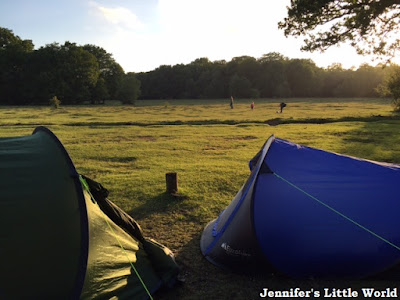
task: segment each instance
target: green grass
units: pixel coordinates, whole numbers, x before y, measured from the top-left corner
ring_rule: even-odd
[[[327,286],[340,287],[393,287],[398,283],[385,278],[376,278],[359,281],[321,281],[313,279],[298,281],[267,272],[263,275],[247,275],[235,274],[218,269],[203,258],[200,252],[199,241],[203,227],[226,207],[249,176],[248,162],[258,151],[268,137],[272,135],[298,143],[326,150],[373,160],[400,163],[400,114],[393,113],[389,101],[356,99],[344,101],[336,99],[286,100],[288,104],[283,114],[276,114],[280,100],[257,100],[255,110],[250,110],[250,100],[237,100],[233,111],[229,107],[229,101],[221,100],[209,101],[169,101],[169,106],[165,107],[166,100],[138,102],[138,106],[106,106],[62,107],[56,110],[45,107],[0,107],[0,137],[28,135],[39,125],[46,125],[57,135],[68,151],[78,171],[100,182],[110,190],[110,199],[132,215],[141,225],[146,235],[154,238],[172,249],[186,279],[185,284],[173,290],[157,294],[156,299],[258,299],[262,288],[285,289],[297,287],[321,289]],[[174,199],[165,194],[165,172],[178,172],[180,193],[186,197],[182,199]]]
[[[237,100],[234,109],[229,109],[228,102],[224,103],[220,100],[202,100],[200,105],[195,105],[195,101],[191,100],[170,101],[170,105],[166,107],[158,101],[142,101],[137,104],[145,104],[138,106],[83,106],[78,109],[74,107],[61,107],[57,109],[46,107],[3,107],[0,111],[0,125],[28,125],[32,126],[39,125],[65,125],[74,126],[89,125],[94,126],[127,125],[136,125],[140,126],[147,125],[196,125],[243,124],[254,123],[265,124],[272,120],[280,119],[279,123],[300,123],[309,122],[318,123],[325,120],[332,121],[349,118],[353,121],[357,119],[388,117],[393,116],[392,108],[389,101],[379,99],[364,101],[359,100],[350,102],[346,101],[338,102],[338,99],[327,99],[319,101],[315,99],[301,102],[301,98],[288,101],[288,105],[283,114],[276,113],[279,107],[279,100],[265,100],[257,100],[255,110],[250,109],[251,100]]]

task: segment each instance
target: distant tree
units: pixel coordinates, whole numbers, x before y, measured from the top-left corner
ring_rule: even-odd
[[[73,43],[67,42],[61,47],[63,59],[62,73],[67,82],[69,87],[64,96],[69,103],[76,104],[90,99],[90,91],[96,84],[99,74],[99,65],[95,56],[94,55]]]
[[[231,78],[229,84],[229,89],[230,93],[233,97],[244,98],[258,98],[259,96],[259,91],[256,89],[252,88],[251,83],[246,77],[235,74]]]
[[[377,91],[383,96],[387,97],[391,97],[393,101],[394,110],[398,112],[400,112],[400,66],[396,65],[392,65],[388,67],[388,70],[385,78],[383,82],[383,83],[378,86]]]
[[[210,70],[212,66],[212,62],[207,58],[205,57],[201,57],[203,58],[199,58],[191,62],[188,66],[191,73],[191,77],[192,77],[194,81],[197,81],[199,79],[203,72],[208,71]]]
[[[234,57],[232,60],[228,65],[232,65],[231,66],[235,73],[248,79],[251,83],[253,85],[259,75],[260,71],[260,65],[254,57],[248,56],[242,56],[240,57]]]
[[[209,83],[204,92],[207,98],[225,98],[229,96],[229,92],[227,90],[226,76],[224,70],[224,66],[220,66],[216,64],[215,64],[212,72],[210,75],[210,79]]]
[[[112,55],[102,48],[95,45],[88,44],[83,46],[83,49],[89,52],[96,57],[99,67],[100,74],[99,77],[104,79],[105,87],[107,90],[107,97],[112,99],[116,99],[118,89],[124,75],[125,74],[123,69],[115,60]],[[102,90],[104,87],[102,85]]]
[[[340,97],[341,95],[338,95],[338,88],[342,85],[345,80],[345,76],[349,72],[345,70],[341,64],[336,63],[331,65],[327,68],[323,70],[321,85],[321,96],[324,97]]]
[[[319,93],[319,88],[320,86],[317,73],[318,73],[318,68],[312,60],[306,59],[293,59],[288,62],[286,69],[285,67],[287,81],[289,85],[292,94],[291,95],[295,97],[308,97],[316,95]]]
[[[357,93],[357,88],[354,84],[355,79],[354,76],[355,72],[351,70],[343,70],[342,72],[334,74],[331,75],[335,76],[336,74],[336,84],[330,88],[332,88],[332,96],[341,98],[348,97],[354,97]]]
[[[172,67],[170,76],[168,79],[169,86],[168,91],[168,98],[172,99],[187,98],[192,98],[192,91],[187,91],[187,81],[190,80],[191,76],[188,66],[181,64],[179,64]]]
[[[383,0],[379,1],[371,0],[291,0],[291,4],[288,8],[288,15],[283,21],[279,23],[279,28],[283,29],[286,36],[290,35],[297,36],[306,35],[305,44],[302,49],[308,51],[320,50],[324,51],[330,46],[339,44],[348,41],[359,53],[366,54],[374,54],[378,57],[383,55],[388,58],[393,58],[400,45],[400,0]]]
[[[122,103],[127,104],[135,104],[135,102],[140,94],[140,82],[136,77],[135,73],[130,72],[125,75],[122,81],[118,94],[118,98]]]
[[[28,83],[30,87],[29,99],[30,103],[39,104],[47,103],[47,101],[57,95],[64,101],[64,95],[68,85],[62,73],[63,59],[61,53],[61,46],[57,43],[53,43],[40,48],[33,52],[29,60],[29,68],[26,74],[26,84]]]
[[[109,98],[109,95],[108,90],[106,84],[106,82],[103,77],[99,77],[96,83],[96,84],[92,90],[91,95],[91,104],[98,104],[96,103],[104,104],[105,100]]]
[[[23,40],[18,36],[14,35],[13,31],[6,28],[4,28],[0,27],[0,50],[11,50],[15,51],[24,52],[24,53],[33,51],[34,46],[32,42],[32,40]]]
[[[24,82],[27,69],[27,64],[29,57],[33,50],[34,46],[31,40],[23,40],[19,37],[13,34],[12,30],[0,27],[0,103],[16,104],[28,102],[24,96],[25,92],[29,90],[28,86],[24,86],[22,83]]]
[[[261,97],[287,97],[291,95],[291,91],[288,83],[286,73],[286,69],[288,65],[289,59],[276,52],[265,54],[257,60],[260,65],[260,71],[256,79],[256,86],[260,92]]]
[[[170,99],[174,97],[172,95],[177,91],[173,91],[173,86],[177,83],[171,84],[171,80],[173,77],[173,72],[174,74],[172,67],[169,65],[163,65],[161,66],[155,70],[151,77],[152,80],[151,83],[152,84],[154,89],[152,93],[153,97],[151,98],[160,99]]]
[[[393,98],[393,103],[394,109],[396,112],[400,112],[400,67],[397,67],[386,83],[389,93]]]
[[[271,62],[280,61],[284,61],[288,60],[288,58],[277,52],[271,52],[266,54],[265,54],[260,58],[257,60],[261,63]]]
[[[40,48],[33,53],[29,62],[29,81],[34,85],[32,93],[34,103],[46,103],[48,99],[56,95],[65,105],[72,104],[78,104],[91,99],[91,92],[96,85],[99,75],[99,67],[95,56],[74,43],[66,42],[63,46],[56,43],[50,44]]]
[[[354,73],[354,77],[353,84],[355,88],[355,95],[352,97],[375,97],[379,96],[375,88],[383,81],[384,76],[384,72],[382,66],[374,67],[367,64],[362,64]]]
[[[206,89],[210,84],[213,65],[211,61],[207,57],[203,57],[197,59],[193,61],[187,66],[189,73],[190,80],[187,87],[192,86],[192,90],[191,93],[194,98],[205,98],[206,93],[207,93]]]

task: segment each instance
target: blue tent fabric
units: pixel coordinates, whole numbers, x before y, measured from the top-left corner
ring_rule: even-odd
[[[280,139],[271,137],[262,149],[250,163],[252,174],[245,186],[249,189],[245,195],[236,201],[234,210],[230,209],[231,203],[225,211],[232,214],[224,217],[226,223],[217,225],[225,227],[225,232],[214,238],[207,237],[208,233],[207,227],[214,225],[215,221],[210,222],[203,232],[201,246],[204,256],[216,264],[222,260],[225,267],[243,260],[241,256],[233,253],[258,253],[246,259],[250,261],[264,259],[281,272],[294,277],[345,277],[358,278],[379,273],[397,264],[400,260],[400,219],[398,215],[400,204],[400,198],[397,188],[400,177],[400,166],[375,162],[337,154],[299,145]],[[246,223],[246,220],[234,220],[243,216],[251,218],[249,226],[235,228],[235,224]],[[230,253],[223,251],[227,244],[231,247]],[[238,236],[249,236],[242,242]],[[249,209],[248,213],[239,212],[243,209]],[[239,191],[238,195],[242,195],[244,191]]]

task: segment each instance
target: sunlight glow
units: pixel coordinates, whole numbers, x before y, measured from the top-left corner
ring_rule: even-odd
[[[286,38],[276,24],[286,16],[286,5],[289,5],[289,0],[280,1],[248,0],[244,3],[236,0],[202,0],[159,0],[153,11],[151,21],[144,22],[135,11],[124,6],[108,7],[93,1],[89,2],[92,10],[96,14],[98,21],[102,23],[100,27],[103,34],[97,36],[96,43],[112,53],[117,61],[121,64],[126,71],[150,71],[162,65],[188,64],[198,58],[207,57],[212,61],[219,60],[229,61],[234,57],[246,55],[258,58],[269,52],[278,52],[289,58],[303,58],[312,59],[319,67],[327,67],[335,63],[341,63],[344,68],[358,67],[362,63],[374,64],[370,58],[357,55],[355,50],[351,46],[333,47],[322,53],[309,53],[300,51],[302,40],[294,37]]]

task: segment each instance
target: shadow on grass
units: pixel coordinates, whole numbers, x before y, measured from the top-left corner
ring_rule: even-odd
[[[157,294],[157,299],[165,300],[170,299],[260,299],[260,293],[263,293],[263,289],[279,291],[289,291],[293,289],[299,288],[303,291],[308,291],[319,292],[321,297],[325,298],[325,289],[328,289],[327,293],[332,293],[333,289],[346,289],[350,288],[358,293],[362,298],[362,288],[371,288],[382,291],[388,288],[392,290],[397,287],[400,277],[400,267],[397,266],[387,271],[375,276],[363,279],[356,280],[340,279],[318,279],[314,278],[296,279],[292,279],[282,274],[274,273],[273,269],[258,270],[252,273],[241,273],[239,269],[235,272],[222,269],[213,265],[204,258],[200,250],[200,243],[201,233],[198,233],[188,242],[181,248],[176,256],[176,260],[181,269],[181,275],[185,280],[183,284],[170,290],[164,290]]]
[[[393,114],[389,116],[376,115],[364,117],[352,117],[330,118],[316,118],[294,119],[275,118],[273,119],[267,120],[263,122],[271,126],[274,126],[288,124],[324,124],[340,122],[364,122],[371,123],[369,122],[390,121],[396,121],[400,120],[400,114]]]
[[[252,275],[246,274],[234,273],[218,268],[206,260],[203,256],[200,250],[200,241],[201,233],[198,233],[188,242],[182,247],[176,256],[176,260],[181,269],[181,276],[185,279],[184,284],[175,288],[156,295],[158,299],[164,300],[171,299],[258,299],[257,295],[261,292],[260,287],[265,285],[265,281],[269,280],[268,276],[257,277]]]
[[[183,194],[172,194],[165,192],[155,196],[144,195],[140,195],[138,198],[142,200],[142,205],[138,206],[130,211],[128,213],[136,218],[140,218],[149,217],[149,211],[152,214],[165,213],[179,209],[180,211],[184,201],[189,199],[189,197]]]
[[[354,130],[347,132],[342,138],[342,152],[354,156],[392,163],[400,164],[400,136],[398,130],[400,126],[400,119],[386,119],[382,121],[370,122],[366,122],[360,127]]]

